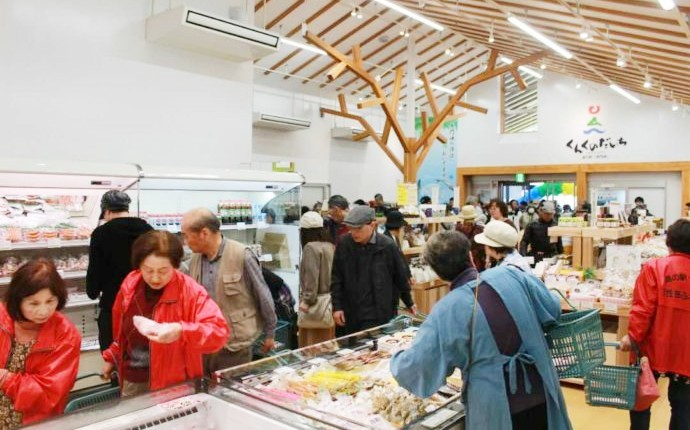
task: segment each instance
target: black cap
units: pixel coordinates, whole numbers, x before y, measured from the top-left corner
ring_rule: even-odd
[[[387,229],[395,229],[400,228],[408,224],[404,219],[402,213],[396,210],[392,210],[386,213],[386,223],[385,225]]]
[[[129,204],[131,203],[131,199],[125,192],[117,190],[109,190],[102,196],[101,203],[101,210],[103,211],[108,210],[114,212],[120,212],[129,210]]]

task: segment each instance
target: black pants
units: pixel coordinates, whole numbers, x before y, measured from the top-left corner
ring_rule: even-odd
[[[98,316],[97,321],[99,333],[98,335],[100,348],[101,352],[108,348],[113,341],[112,336],[112,314],[110,309],[105,309],[101,308]]]
[[[686,430],[690,428],[690,384],[686,384],[685,381],[674,381],[673,378],[669,378],[669,382],[668,397],[671,408],[671,418],[669,430]],[[631,430],[649,430],[651,413],[650,409],[643,411],[630,411]]]
[[[512,425],[513,430],[548,430],[548,421],[547,406],[545,402],[541,404],[526,410],[511,415]]]

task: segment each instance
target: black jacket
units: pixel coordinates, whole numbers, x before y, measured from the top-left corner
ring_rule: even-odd
[[[102,293],[100,300],[100,307],[107,310],[111,309],[122,282],[127,275],[132,270],[131,261],[131,249],[134,242],[140,235],[152,229],[150,225],[141,219],[134,217],[123,217],[113,219],[98,227],[92,233],[90,244],[89,266],[87,271],[86,288],[89,298],[96,299]]]
[[[351,235],[343,236],[335,252],[332,270],[331,283],[331,296],[334,311],[344,311],[347,327],[357,327],[361,321],[368,321],[375,320],[379,324],[385,324],[396,315],[398,303],[398,297],[401,297],[406,306],[411,307],[413,303],[407,272],[407,268],[400,251],[393,240],[376,232],[376,243],[365,245],[371,248],[371,259],[368,263],[368,273],[359,273],[360,269],[357,265],[357,254],[363,251],[365,247],[354,242]],[[373,303],[374,315],[361,315],[359,301],[364,284],[370,284]]]
[[[552,243],[548,233],[548,227],[558,226],[554,219],[547,223],[539,219],[527,225],[524,232],[523,237],[520,243],[520,254],[534,256],[536,262],[540,261],[545,258],[564,253],[560,236],[555,243]],[[529,245],[529,252],[526,251]]]

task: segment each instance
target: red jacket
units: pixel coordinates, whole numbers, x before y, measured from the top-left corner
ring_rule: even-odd
[[[176,270],[171,280],[164,288],[163,294],[154,309],[153,319],[158,322],[180,322],[182,326],[182,336],[176,341],[169,344],[150,342],[150,370],[149,389],[155,390],[191,379],[203,376],[202,355],[216,352],[224,346],[229,336],[229,329],[221,311],[214,301],[209,297],[205,289],[188,276]],[[112,312],[113,324],[113,343],[103,354],[104,360],[116,364],[122,375],[122,352],[120,347],[124,337],[120,332],[125,311],[132,301],[136,287],[140,284],[142,277],[139,270],[133,270],[124,280],[115,301]]]
[[[642,354],[648,357],[652,368],[659,372],[671,372],[690,377],[690,313],[690,254],[674,253],[667,257],[650,261],[644,265],[637,279],[634,292],[633,305],[630,313],[629,328],[629,335],[640,347]]]
[[[2,391],[12,400],[15,410],[23,413],[23,424],[27,424],[57,415],[62,414],[77,375],[80,355],[81,337],[73,323],[60,312],[55,312],[40,330],[36,342],[31,349],[26,359],[24,373],[14,373],[7,377],[2,386]],[[8,360],[11,349],[12,340],[15,334],[14,323],[7,311],[4,302],[0,307],[0,363],[4,368]]]

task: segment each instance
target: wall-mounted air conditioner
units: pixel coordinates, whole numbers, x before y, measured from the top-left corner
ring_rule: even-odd
[[[226,18],[214,16],[182,6],[154,15],[146,20],[146,39],[150,41],[236,61],[256,60],[277,51],[279,42],[279,35],[253,26]]]
[[[291,131],[308,129],[312,125],[310,121],[302,119],[284,116],[267,114],[258,112],[253,112],[253,123],[254,127]]]
[[[344,140],[355,141],[355,136],[359,135],[366,130],[360,128],[354,127],[333,127],[331,130],[331,137],[334,139]],[[373,140],[370,135],[358,141],[359,142],[367,142]],[[378,135],[382,134],[377,132]]]

